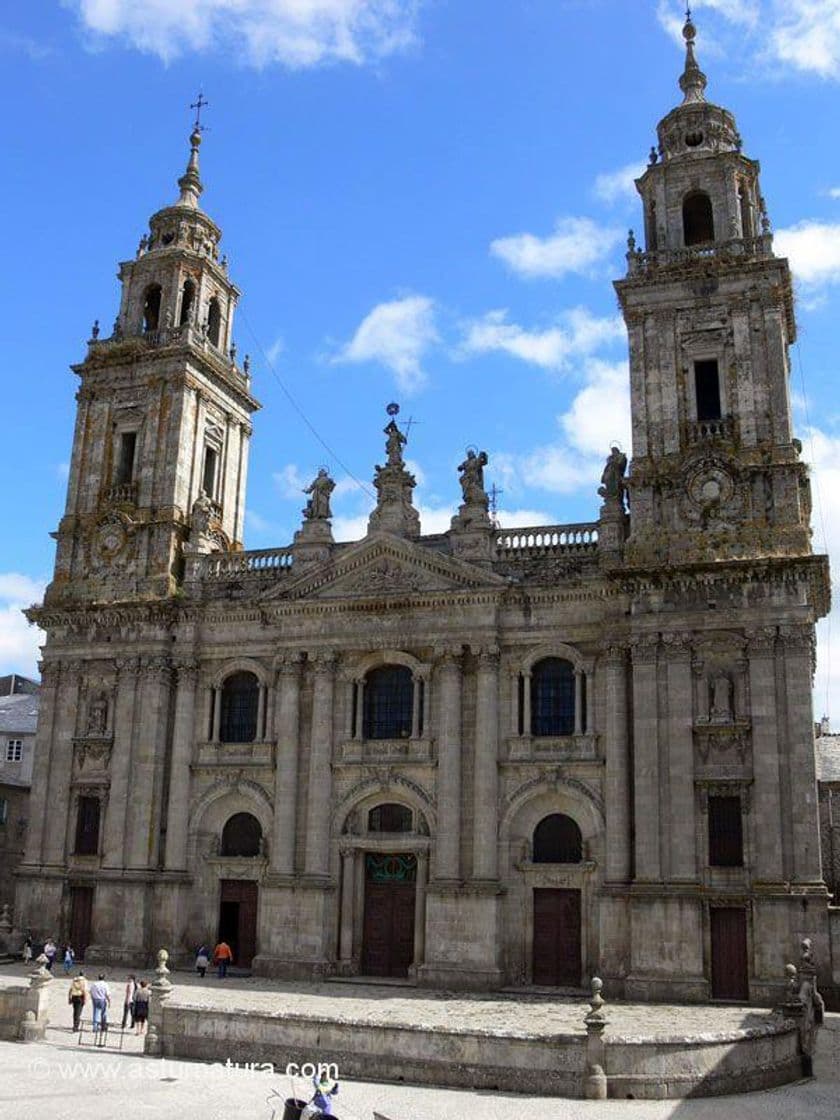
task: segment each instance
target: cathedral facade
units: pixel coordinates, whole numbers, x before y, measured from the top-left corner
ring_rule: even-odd
[[[597,972],[611,994],[637,998],[772,1000],[799,938],[811,936],[818,961],[830,961],[830,911],[820,863],[811,695],[815,621],[829,610],[828,561],[811,553],[809,480],[791,425],[788,350],[796,335],[789,264],[775,255],[756,162],[744,155],[733,115],[708,101],[688,22],[681,103],[661,121],[648,167],[637,183],[644,214],[644,249],[629,238],[626,275],[615,284],[629,335],[633,460],[614,447],[604,469],[597,522],[500,530],[489,515],[484,453],[469,452],[459,470],[464,500],[447,533],[422,536],[396,408],[389,408],[375,505],[364,540],[335,544],[330,526],[332,479],[322,470],[309,488],[302,524],[290,546],[249,552],[241,544],[254,399],[248,362],[239,366],[231,332],[238,293],[219,250],[220,230],[201,208],[197,128],[177,202],[155,214],[134,258],[121,265],[122,301],[109,338],[95,329],[82,363],[66,511],[58,528],[55,576],[33,618],[47,631],[30,826],[16,893],[15,926],[66,937],[97,960],[133,963],[164,946],[185,962],[197,944],[227,938],[239,963],[268,976],[391,975],[435,987],[489,989],[511,984],[577,988]]]

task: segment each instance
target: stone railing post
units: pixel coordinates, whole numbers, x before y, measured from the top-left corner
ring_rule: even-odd
[[[22,1042],[44,1041],[48,1021],[49,985],[53,978],[51,973],[46,967],[47,959],[42,953],[36,960],[38,968],[29,975],[29,990],[25,998],[25,1006],[23,1018],[19,1025],[19,1037]]]
[[[584,1018],[587,1035],[585,1059],[584,1095],[585,1099],[602,1100],[607,1099],[607,1079],[605,1071],[606,1044],[603,1037],[608,1020],[603,1009],[604,1002],[601,996],[603,982],[599,977],[593,977],[591,981],[592,996],[590,1002],[590,1010]]]
[[[164,1011],[166,1003],[172,993],[173,987],[169,979],[169,971],[167,964],[169,957],[167,950],[161,948],[157,955],[158,964],[156,970],[156,979],[152,982],[148,1022],[144,1045],[144,1054],[152,1056],[164,1056]]]

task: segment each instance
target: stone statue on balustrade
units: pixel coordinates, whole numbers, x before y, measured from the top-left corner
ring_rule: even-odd
[[[713,723],[728,723],[732,721],[732,683],[729,677],[724,673],[719,673],[710,680],[710,718]]]
[[[230,548],[230,542],[222,531],[218,521],[218,510],[208,496],[203,491],[193,503],[190,520],[190,540],[182,546],[184,553],[195,555],[226,551]]]
[[[211,530],[211,523],[213,516],[213,504],[203,491],[193,504],[191,515],[191,525],[194,532],[203,535],[208,535]]]
[[[102,693],[98,693],[91,699],[88,709],[86,733],[92,736],[105,736],[107,728],[108,704],[107,698]]]
[[[384,430],[386,437],[387,467],[402,467],[404,463],[402,450],[407,442],[407,438],[398,427],[396,421],[392,418]]]
[[[604,504],[614,506],[623,512],[627,486],[625,477],[627,465],[627,457],[615,444],[611,449],[601,476],[601,485],[598,490],[598,494],[604,499]]]
[[[315,479],[303,492],[310,496],[303,513],[305,521],[325,521],[331,518],[330,498],[336,484],[325,468],[321,467]]]
[[[369,518],[368,533],[384,531],[406,538],[417,538],[420,534],[419,515],[412,503],[412,495],[417,479],[406,469],[403,457],[403,449],[407,442],[407,437],[398,427],[395,417],[399,411],[398,405],[390,404],[387,411],[391,418],[385,429],[387,462],[385,466],[376,465],[373,482],[377,495],[377,503]]]
[[[488,498],[484,484],[484,468],[488,462],[487,452],[482,451],[478,453],[472,449],[468,449],[466,459],[458,466],[464,506],[479,506],[486,510],[488,506]]]

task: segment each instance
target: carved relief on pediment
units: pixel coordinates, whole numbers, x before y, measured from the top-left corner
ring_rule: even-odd
[[[82,774],[107,771],[109,767],[112,747],[112,739],[99,736],[88,736],[74,740],[74,768],[77,773]]]

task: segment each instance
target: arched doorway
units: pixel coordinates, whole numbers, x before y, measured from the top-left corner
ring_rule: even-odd
[[[227,942],[232,950],[234,967],[249,968],[256,952],[258,901],[258,884],[253,878],[223,878],[220,883],[218,940]],[[262,828],[256,817],[246,812],[239,812],[232,815],[226,822],[222,830],[220,852],[222,858],[245,860],[259,857],[262,853]]]
[[[544,986],[580,986],[582,965],[581,890],[567,887],[535,887],[533,894],[533,984]],[[551,813],[537,823],[532,840],[532,860],[535,865],[561,865],[578,864],[582,861],[583,848],[580,828],[572,818],[562,813]]]
[[[362,975],[390,977],[407,977],[414,958],[415,926],[415,906],[417,875],[417,857],[412,853],[381,853],[368,851],[364,855],[364,912],[361,963]]]

